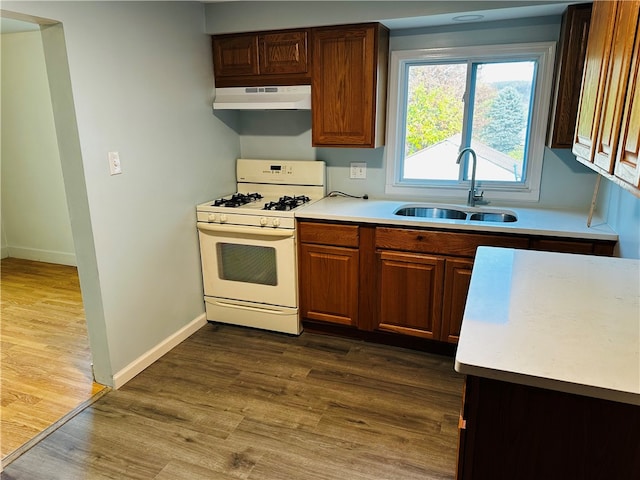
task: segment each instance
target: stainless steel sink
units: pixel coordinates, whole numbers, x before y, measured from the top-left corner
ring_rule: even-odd
[[[430,218],[451,219],[465,220],[468,214],[464,211],[454,209],[435,207],[404,207],[399,209],[395,213],[395,215],[404,216],[415,217]]]
[[[478,212],[474,213],[471,213],[469,219],[474,221],[497,222],[516,222],[518,218],[514,215],[509,213],[503,212]]]
[[[407,204],[397,209],[394,214],[400,216],[413,217],[429,219],[443,219],[467,221],[491,222],[502,223],[517,222],[517,217],[515,212],[496,209],[471,207],[467,209],[453,205],[415,204]]]

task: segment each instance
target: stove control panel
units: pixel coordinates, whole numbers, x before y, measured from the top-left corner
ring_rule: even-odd
[[[325,186],[326,181],[326,173],[325,162],[320,161],[273,160],[251,159],[238,159],[236,166],[236,177],[238,183],[254,183]]]
[[[214,213],[197,211],[197,222],[237,225],[270,228],[295,229],[295,220],[293,216],[281,216],[273,215],[266,214],[262,216],[241,214],[225,213],[220,214]]]

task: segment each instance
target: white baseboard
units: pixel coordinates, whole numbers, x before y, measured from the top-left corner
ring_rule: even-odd
[[[113,388],[118,389],[161,357],[205,325],[207,325],[206,314],[204,313],[173,334],[139,357],[124,368],[113,375]]]
[[[1,247],[0,252],[0,258],[3,259],[9,257],[8,247],[4,246],[5,247]]]
[[[75,253],[52,251],[18,247],[13,247],[6,247],[8,257],[59,264],[73,266],[77,266]],[[4,257],[4,250],[3,252],[3,259]]]

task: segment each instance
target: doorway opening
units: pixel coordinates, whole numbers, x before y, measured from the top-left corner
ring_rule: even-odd
[[[45,44],[41,26],[54,27],[56,22],[0,11],[2,42],[2,147],[0,184],[2,259],[0,266],[0,290],[2,355],[0,360],[2,401],[0,450],[3,467],[107,391],[106,387],[94,381],[89,334],[76,263],[76,235],[72,235],[68,199],[61,165],[56,122],[54,118],[50,81],[45,60]]]

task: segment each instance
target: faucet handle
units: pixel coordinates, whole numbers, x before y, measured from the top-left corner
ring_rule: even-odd
[[[483,196],[485,191],[481,191],[478,195],[478,190],[474,188],[473,192],[470,192],[470,194],[473,198],[474,204],[488,204],[489,202],[490,201],[485,201]]]

